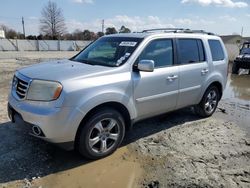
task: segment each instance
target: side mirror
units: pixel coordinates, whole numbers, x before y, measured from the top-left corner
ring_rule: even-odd
[[[138,70],[146,72],[153,72],[154,70],[154,61],[152,60],[140,60],[138,64]]]

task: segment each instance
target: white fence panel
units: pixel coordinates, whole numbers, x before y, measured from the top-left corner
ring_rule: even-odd
[[[237,44],[225,44],[225,46],[227,50],[230,62],[231,61],[233,61],[239,53],[239,46],[238,48]]]
[[[16,44],[16,40],[6,39],[0,39],[0,51],[16,51],[17,49]]]
[[[16,39],[18,40],[12,39],[0,39],[0,51],[78,51],[82,49],[92,41],[82,41],[64,40],[26,40]]]

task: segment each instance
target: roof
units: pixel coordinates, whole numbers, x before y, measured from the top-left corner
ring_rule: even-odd
[[[146,38],[144,37],[151,35],[149,33],[145,33],[139,32],[141,33],[137,32],[139,33],[122,33],[107,35],[104,36],[107,37],[111,37],[109,36],[114,37],[125,37],[140,38]]]
[[[177,36],[182,37],[182,36],[189,37],[197,37],[202,38],[206,36],[210,36],[210,38],[215,38],[219,37],[217,36],[212,33],[203,31],[204,30],[191,30],[187,29],[171,28],[164,28],[162,29],[157,29],[145,30],[141,32],[127,33],[122,33],[107,35],[104,37],[124,37],[145,38],[149,36],[169,36],[173,37]]]
[[[244,37],[243,40],[244,38],[245,42],[250,42],[250,37]]]

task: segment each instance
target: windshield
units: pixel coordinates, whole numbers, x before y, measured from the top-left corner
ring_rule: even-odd
[[[115,37],[102,37],[90,45],[85,49],[77,55],[71,59],[71,60],[80,62],[93,65],[112,66],[119,66],[125,63],[132,54],[142,40],[141,38]]]
[[[250,48],[245,48],[241,50],[241,54],[250,54]]]
[[[250,54],[250,43],[244,43],[242,47],[240,55],[241,54]]]

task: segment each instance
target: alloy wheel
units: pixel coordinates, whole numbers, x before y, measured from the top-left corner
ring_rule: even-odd
[[[208,94],[206,98],[205,107],[205,111],[208,113],[212,113],[216,107],[217,101],[217,95],[215,90],[211,90]]]
[[[93,152],[101,154],[107,152],[115,146],[120,134],[120,129],[116,120],[112,118],[105,118],[107,119],[103,119],[97,123],[95,125],[90,132],[89,141],[89,146]]]

